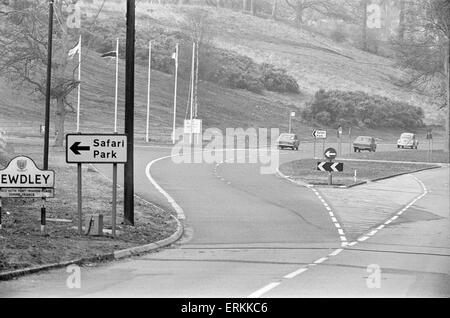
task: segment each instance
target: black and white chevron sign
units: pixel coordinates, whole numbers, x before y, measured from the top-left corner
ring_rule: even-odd
[[[327,172],[342,172],[343,170],[343,163],[341,162],[317,162],[317,170]]]

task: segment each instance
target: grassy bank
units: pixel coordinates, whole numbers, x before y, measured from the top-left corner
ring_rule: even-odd
[[[40,234],[40,214],[41,200],[19,199],[3,199],[3,228],[0,232],[0,271],[16,269],[37,265],[71,260],[83,257],[91,257],[121,249],[151,243],[166,238],[175,232],[177,224],[168,212],[150,205],[140,200],[135,200],[135,216],[136,226],[132,227],[122,225],[123,208],[123,191],[119,188],[118,192],[117,231],[117,238],[113,239],[110,235],[100,237],[86,236],[79,236],[76,227],[78,223],[77,210],[76,173],[76,166],[64,164],[64,153],[60,150],[52,149],[50,167],[56,172],[56,179],[55,198],[47,200],[47,219],[58,219],[58,221],[47,221],[48,235],[44,236]],[[93,170],[89,169],[83,171],[83,216],[100,213],[104,215],[104,227],[111,229],[111,207],[112,187],[109,181]],[[30,156],[40,165],[41,147],[26,144],[16,145],[16,152]]]
[[[388,163],[349,161],[344,161],[344,172],[333,172],[333,184],[338,185],[350,185],[358,182],[376,179],[386,177],[397,174],[411,172],[430,167],[430,165],[420,164]],[[280,170],[283,174],[310,184],[320,185],[323,184],[327,184],[328,176],[328,172],[317,171],[317,162],[320,160],[308,159],[303,159],[286,163],[280,166]],[[356,182],[354,178],[355,170],[356,172]]]
[[[370,153],[370,152],[352,153],[350,158],[353,159],[383,160],[394,161],[426,162],[429,162],[428,158],[431,159],[430,162],[441,163],[449,163],[449,153],[439,150],[432,151],[430,158],[428,156],[428,151],[424,150],[413,150],[401,149],[397,151],[381,152]]]

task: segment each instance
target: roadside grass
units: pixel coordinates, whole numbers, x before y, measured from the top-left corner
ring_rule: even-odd
[[[421,162],[428,162],[428,150],[418,150],[402,149],[398,149],[398,151],[380,152],[375,152],[373,153],[369,152],[353,153],[347,158],[352,159],[360,159],[377,160],[398,161]],[[439,163],[449,163],[449,153],[442,150],[434,150],[431,155],[431,159],[430,162]]]
[[[166,238],[175,232],[177,224],[174,219],[170,217],[170,213],[137,199],[135,201],[135,227],[123,225],[123,188],[118,188],[117,225],[117,231],[115,240],[109,234],[99,237],[78,235],[77,226],[78,222],[77,213],[76,166],[65,164],[63,151],[52,148],[50,167],[55,171],[56,177],[55,198],[47,200],[47,218],[68,220],[68,222],[54,221],[47,220],[47,236],[43,236],[40,232],[40,216],[41,200],[21,199],[3,199],[3,209],[2,214],[3,228],[0,232],[0,272],[32,266],[65,261],[87,257],[92,257],[122,249],[154,242]],[[110,182],[92,169],[83,169],[83,216],[85,221],[87,215],[100,213],[104,215],[104,228],[111,229],[111,210],[112,186]],[[25,144],[15,146],[17,153],[24,154],[36,159],[37,165],[41,164],[41,147]]]
[[[420,169],[429,168],[431,165],[420,164],[386,163],[350,161],[344,161],[344,172],[332,172],[333,185],[343,185],[347,186],[356,183],[390,176],[402,173],[412,172]],[[328,173],[317,170],[317,163],[321,160],[307,159],[302,159],[285,163],[280,166],[280,172],[295,179],[300,180],[309,184],[318,185],[327,185]],[[357,177],[355,182],[354,177],[355,169]]]

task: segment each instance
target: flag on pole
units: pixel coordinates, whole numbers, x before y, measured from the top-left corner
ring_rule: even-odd
[[[71,49],[69,50],[68,54],[69,58],[73,58],[76,54],[80,52],[81,45],[81,41],[79,40],[77,44]]]
[[[109,51],[111,52],[107,52],[101,55],[101,57],[105,58],[108,57],[116,58],[117,56],[117,52],[115,51]]]

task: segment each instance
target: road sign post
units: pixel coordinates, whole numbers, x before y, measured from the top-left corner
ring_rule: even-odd
[[[77,203],[78,227],[78,231],[79,235],[82,235],[82,164],[78,162],[77,167]]]
[[[323,156],[329,161],[327,162],[318,162],[317,165],[317,170],[321,171],[328,172],[328,185],[332,185],[332,172],[342,172],[343,170],[343,163],[335,162],[332,161],[336,158],[337,154],[336,150],[333,148],[328,148],[324,151]]]
[[[291,133],[292,127],[292,117],[295,117],[296,113],[292,111],[291,111],[289,115],[289,133]]]
[[[428,147],[427,156],[428,162],[431,162],[432,160],[432,149],[433,151],[432,143],[432,139],[433,139],[431,130],[430,130],[428,131],[427,132],[426,138],[428,141]]]
[[[31,158],[23,156],[18,156],[11,160],[5,169],[0,170],[0,230],[2,227],[1,212],[2,198],[41,198],[42,202],[41,213],[41,218],[40,222],[41,226],[41,233],[45,235],[46,217],[46,212],[45,201],[47,197],[54,197],[55,172],[51,170],[40,170]]]
[[[315,157],[315,146],[316,139],[322,139],[323,141],[323,145],[322,143],[323,149],[323,153],[325,150],[325,140],[327,136],[327,134],[326,130],[314,130],[312,133],[312,135],[314,139],[314,159]]]
[[[351,152],[352,148],[352,143],[351,132],[352,128],[350,126],[349,131],[349,156],[351,156],[352,150]]]
[[[66,137],[66,163],[76,163],[78,166],[78,229],[80,236],[82,233],[82,163],[97,164],[113,164],[113,182],[112,215],[112,235],[115,236],[116,232],[117,191],[117,163],[126,163],[128,159],[128,149],[127,136],[123,134],[68,134]]]

